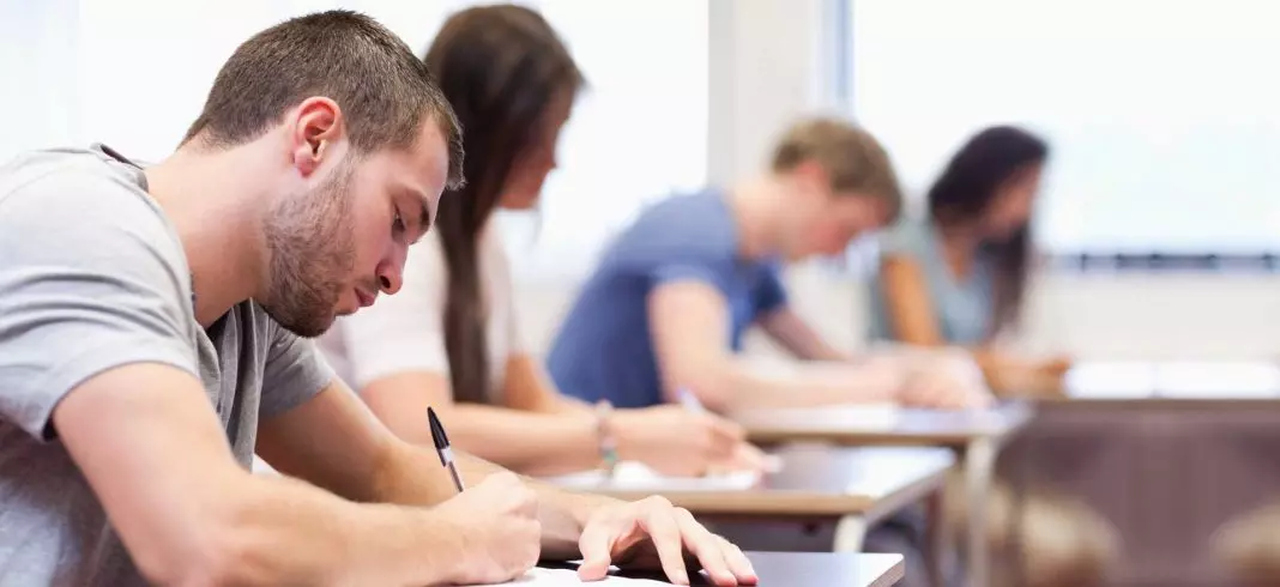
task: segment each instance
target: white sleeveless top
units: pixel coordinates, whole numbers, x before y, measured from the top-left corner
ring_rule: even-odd
[[[339,375],[356,391],[377,379],[406,372],[421,371],[436,373],[448,378],[450,370],[444,339],[443,311],[447,299],[448,273],[439,233],[429,232],[420,242],[410,248],[406,261],[402,289],[394,295],[380,295],[374,305],[339,319],[321,341],[320,346]],[[517,331],[510,266],[498,229],[491,222],[480,236],[478,258],[486,328],[491,402],[498,403],[503,388],[506,362],[510,356],[523,350]]]

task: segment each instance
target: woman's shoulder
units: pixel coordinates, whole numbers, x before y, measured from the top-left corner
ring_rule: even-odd
[[[878,239],[879,247],[882,255],[895,255],[916,257],[927,254],[934,240],[932,227],[928,221],[913,217],[904,216],[896,222],[882,231]]]

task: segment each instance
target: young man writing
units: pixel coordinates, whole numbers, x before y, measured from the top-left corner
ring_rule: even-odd
[[[842,252],[853,237],[885,225],[898,214],[902,197],[887,154],[870,134],[845,122],[828,118],[803,121],[788,131],[775,151],[770,171],[730,188],[670,199],[645,212],[608,250],[567,317],[549,356],[549,370],[562,391],[586,400],[609,399],[615,406],[631,408],[678,400],[676,393],[685,388],[713,410],[725,412],[752,407],[798,406],[871,401],[891,401],[935,407],[962,407],[986,403],[986,393],[936,368],[944,363],[908,354],[857,361],[827,344],[787,306],[778,264]],[[765,374],[737,356],[744,332],[756,324],[797,357],[811,361],[782,374]]]
[[[562,391],[590,401],[605,398],[618,406],[635,407],[676,400],[681,389],[696,395],[707,407],[726,412],[755,407],[786,407],[884,401],[938,408],[985,406],[991,399],[974,364],[959,350],[897,348],[858,360],[827,344],[789,308],[778,271],[779,263],[842,252],[854,236],[884,226],[895,217],[903,201],[889,158],[873,136],[849,123],[824,118],[800,121],[785,133],[775,150],[770,168],[758,177],[721,190],[666,200],[646,212],[615,241],[582,291],[559,334],[549,358],[550,371]],[[1102,523],[1082,509],[1033,502],[1020,540],[1046,577],[1071,570],[1071,578],[1098,577],[1106,549],[1060,532],[1065,527],[1107,543]],[[866,550],[905,553],[910,577],[927,577],[918,553],[924,541],[923,509],[908,509],[868,532]],[[782,373],[763,373],[738,355],[744,331],[755,324],[804,362]],[[1077,515],[1074,525],[1062,526],[1060,511]]]
[[[458,496],[435,455],[400,442],[375,420],[302,339],[323,333],[334,320],[399,289],[406,247],[430,227],[442,189],[459,184],[462,150],[455,116],[422,64],[392,33],[366,17],[342,11],[293,18],[243,43],[220,71],[201,114],[176,154],[146,170],[106,147],[32,153],[0,169],[0,438],[0,583],[71,585],[188,584],[414,584],[500,582],[518,575],[542,557],[583,557],[582,577],[600,579],[611,563],[658,564],[676,582],[688,582],[682,552],[692,552],[717,583],[753,582],[753,574],[742,553],[663,500],[626,503],[529,486],[477,459],[458,459],[470,489]],[[288,477],[256,476],[248,471],[254,449]]]

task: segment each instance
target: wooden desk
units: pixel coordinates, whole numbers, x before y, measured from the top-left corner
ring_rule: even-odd
[[[992,487],[996,458],[1001,446],[1028,423],[1035,414],[1029,403],[1011,402],[985,411],[949,411],[902,409],[886,422],[868,421],[865,409],[833,407],[738,412],[729,416],[745,427],[751,441],[765,445],[793,442],[822,442],[839,445],[894,445],[941,446],[955,449],[963,453],[968,507],[968,559],[969,585],[988,585],[990,560],[986,540],[986,502]]]
[[[895,554],[758,552],[746,551],[746,555],[750,560],[760,580],[758,586],[765,587],[890,587],[903,579],[905,573],[903,556]],[[670,585],[660,573],[648,573],[620,572],[619,576],[644,580],[644,585]],[[699,575],[692,575],[692,584],[696,586],[711,584]],[[543,566],[554,568],[573,569],[575,565],[550,563]]]
[[[1114,584],[1180,587],[1236,584],[1227,567],[1213,558],[1209,539],[1225,522],[1275,498],[1280,466],[1275,456],[1280,449],[1280,375],[1275,364],[1262,362],[1172,361],[1091,361],[1081,363],[1068,375],[1068,399],[1040,402],[1034,423],[1001,453],[1002,470],[1015,485],[1049,487],[1087,505],[1107,520],[1119,536],[1122,551],[1110,576]]]
[[[760,410],[737,412],[729,416],[744,426],[751,441],[765,445],[806,441],[858,446],[877,445],[943,446],[964,449],[976,438],[1003,439],[1018,431],[1030,421],[1033,411],[1028,403],[1010,402],[991,410],[977,411],[950,411],[911,409],[899,409],[889,423],[868,422],[862,408],[838,406],[819,408]]]
[[[812,535],[814,524],[834,524],[834,532],[828,547],[841,552],[860,552],[865,527],[939,490],[955,461],[954,455],[946,449],[917,447],[871,447],[861,448],[793,445],[772,452],[781,458],[782,470],[764,476],[756,487],[745,490],[696,489],[685,486],[676,490],[637,491],[622,489],[607,481],[589,490],[629,501],[657,494],[688,510],[723,533],[727,527],[752,526],[758,530],[760,522],[779,523]],[[753,549],[752,541],[761,540],[761,532],[743,531],[744,537],[730,536],[742,547]]]
[[[896,554],[849,554],[815,553],[746,552],[760,579],[760,587],[890,587],[905,578],[903,556]]]

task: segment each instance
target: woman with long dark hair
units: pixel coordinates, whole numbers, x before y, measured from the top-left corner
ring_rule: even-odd
[[[996,351],[996,338],[1018,326],[1032,259],[1031,218],[1050,148],[1042,139],[1018,127],[994,126],[976,133],[954,154],[927,193],[926,217],[900,220],[882,239],[881,268],[871,287],[873,337],[918,346],[950,346],[967,348],[981,368],[991,388],[1004,395],[1043,395],[1060,393],[1062,376],[1070,362],[1063,360],[1033,361]],[[1025,506],[1014,509],[1012,494],[1002,483],[988,496],[987,511],[997,518],[1015,511],[1023,517],[1017,524],[997,523],[992,528],[1018,528],[1023,570],[1019,573],[1026,585],[1094,585],[1101,582],[1116,558],[1119,546],[1115,532],[1107,520],[1081,502],[1044,489],[1023,495]],[[967,518],[964,508],[955,508],[948,513],[953,527],[963,527]],[[989,536],[994,551],[1008,543],[1009,536]],[[949,493],[958,493],[963,483],[955,478]],[[999,573],[1014,572],[1013,566]]]
[[[428,405],[441,412],[454,443],[479,456],[523,473],[549,474],[588,469],[609,458],[640,461],[668,474],[700,474],[719,466],[759,467],[759,453],[744,442],[741,429],[724,419],[672,406],[627,410],[586,404],[561,396],[519,339],[508,260],[492,217],[496,209],[526,210],[536,206],[546,176],[556,165],[556,141],[585,80],[556,33],[539,14],[522,6],[498,5],[467,9],[452,15],[443,26],[424,58],[462,123],[467,185],[442,197],[432,231],[409,252],[401,291],[338,323],[327,342],[336,366],[380,418],[403,438],[425,444],[432,442],[425,416]]]
[[[992,387],[999,392],[1033,394],[1058,393],[1069,360],[1032,361],[997,352],[995,344],[997,337],[1015,328],[1021,315],[1032,256],[1031,216],[1050,149],[1042,139],[1016,126],[994,126],[975,134],[956,152],[928,192],[926,221],[904,220],[882,240],[882,263],[871,293],[874,337],[922,346],[961,346],[970,349]]]

